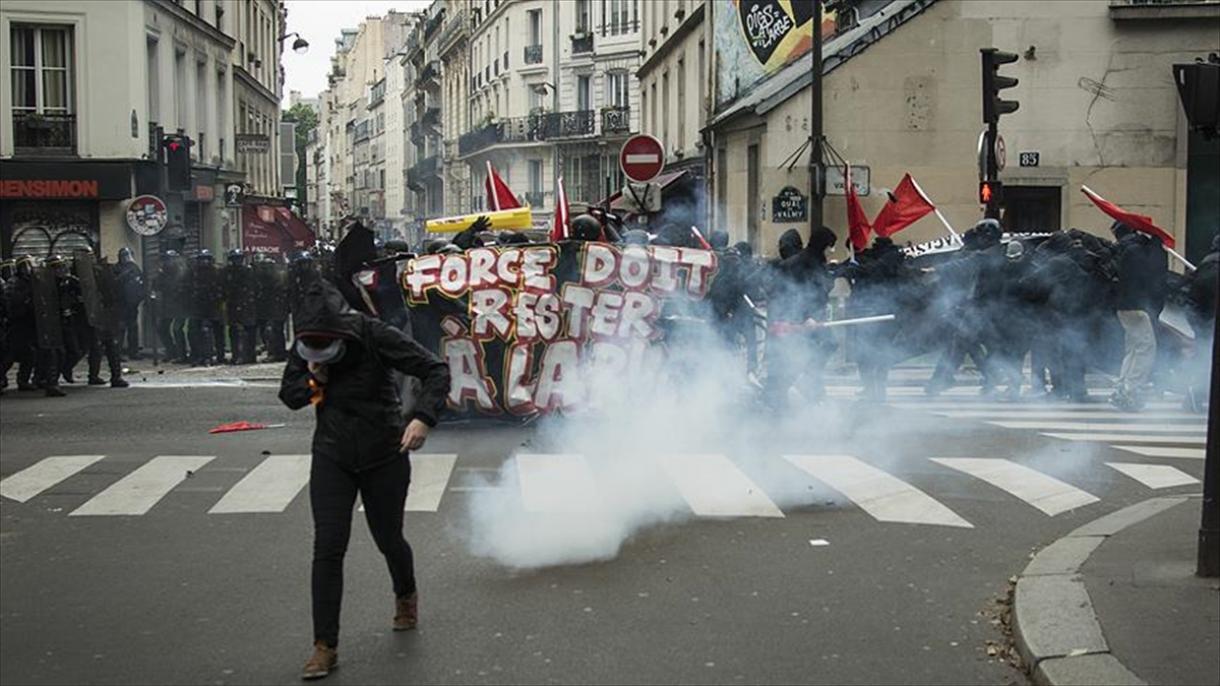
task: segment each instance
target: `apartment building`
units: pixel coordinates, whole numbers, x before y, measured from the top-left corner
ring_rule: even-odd
[[[458,137],[458,158],[470,168],[470,210],[483,209],[486,162],[492,162],[511,187],[534,209],[536,226],[546,225],[554,204],[554,179],[563,175],[570,201],[597,202],[622,186],[617,157],[622,140],[640,129],[637,73],[640,63],[640,11],[648,3],[538,0],[473,0],[464,6],[470,17],[469,54],[470,120],[467,131]]]
[[[411,87],[410,96],[405,102],[409,141],[414,150],[413,164],[406,171],[406,186],[415,195],[414,210],[418,220],[441,216],[445,213],[444,190],[441,162],[442,148],[441,66],[437,40],[448,9],[447,0],[435,0],[421,15],[408,40],[404,64]]]
[[[468,45],[470,14],[468,0],[449,0],[446,14],[436,41],[437,55],[441,63],[442,161],[443,192],[446,216],[458,215],[468,210],[473,191],[469,166],[458,158],[458,137],[469,130],[470,114],[469,96],[470,88],[469,54]]]
[[[224,207],[225,187],[243,183],[255,193],[280,195],[278,102],[282,81],[280,62],[284,7],[279,0],[240,2],[233,0],[146,0],[142,2],[107,3],[65,0],[54,4],[31,0],[10,0],[0,4],[0,31],[7,43],[0,55],[0,138],[0,253],[47,255],[93,244],[112,257],[120,247],[131,247],[142,262],[167,249],[220,251],[242,246],[243,238],[237,213]],[[192,189],[185,192],[164,192],[157,165],[158,131],[186,133],[193,141]],[[162,194],[169,207],[169,226],[158,235],[141,239],[125,225],[126,202],[137,194]],[[253,145],[251,135],[265,137]],[[118,51],[116,45],[137,47]]]
[[[710,50],[713,46],[707,8],[708,0],[658,0],[645,3],[640,20],[642,25],[643,61],[638,70],[641,106],[641,130],[663,142],[666,156],[666,172],[687,170],[700,179],[705,176],[705,153],[702,133],[709,111],[708,89],[712,66]]]

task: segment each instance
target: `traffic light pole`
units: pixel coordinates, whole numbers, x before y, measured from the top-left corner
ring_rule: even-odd
[[[1217,445],[1220,441],[1220,412],[1215,411],[1214,403],[1220,398],[1220,318],[1213,317],[1212,360],[1210,382],[1210,394],[1208,399],[1209,415],[1205,457],[1201,522],[1198,537],[1197,568],[1196,574],[1201,577],[1220,578],[1220,492],[1220,457]],[[1220,284],[1216,286],[1220,293]]]
[[[988,125],[987,133],[985,139],[986,181],[997,181],[999,171],[996,156],[996,143],[998,135],[998,125],[997,121],[990,121]],[[984,218],[1000,220],[1000,199],[994,192],[986,203]]]
[[[811,86],[811,137],[809,175],[809,203],[810,237],[823,225],[824,176],[823,157],[823,131],[822,37],[821,33],[822,13],[822,0],[813,0],[813,23],[812,66],[813,75]]]

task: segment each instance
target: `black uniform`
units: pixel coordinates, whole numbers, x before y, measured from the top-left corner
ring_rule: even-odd
[[[222,274],[212,260],[211,254],[205,251],[191,262],[188,281],[188,335],[190,342],[190,363],[199,365],[225,362],[225,336],[223,317],[223,291]]]
[[[188,355],[185,327],[187,319],[186,299],[187,287],[187,263],[185,258],[175,252],[171,251],[162,255],[153,288],[154,310],[158,335],[166,352],[167,358],[179,362],[186,362]]]
[[[825,393],[823,371],[834,344],[831,338],[824,330],[806,331],[785,331],[783,325],[801,325],[809,319],[825,320],[833,278],[826,264],[825,250],[835,244],[836,236],[828,229],[823,227],[814,232],[808,245],[801,249],[800,234],[795,229],[785,232],[779,240],[780,260],[772,265],[767,290],[768,297],[767,376],[764,393],[767,403],[775,407],[786,405],[788,389],[804,374],[805,378],[805,397],[812,402],[820,402]]]
[[[118,298],[117,313],[119,328],[115,333],[116,341],[127,357],[136,358],[140,352],[138,333],[139,308],[145,297],[145,284],[142,270],[131,257],[130,251],[125,248],[120,252],[119,262],[113,267]]]
[[[15,363],[18,367],[17,384],[19,390],[32,390],[36,387],[31,382],[35,362],[37,334],[33,305],[32,262],[26,259],[18,263],[12,278],[7,281],[4,294],[8,325],[7,330],[7,341],[2,371],[6,377],[8,371]]]
[[[256,316],[257,324],[269,361],[282,361],[286,359],[286,335],[285,331],[288,314],[288,281],[287,266],[278,258],[265,258],[255,263],[253,270],[257,293],[256,306]]]
[[[371,534],[389,566],[395,594],[401,598],[416,593],[412,550],[402,535],[404,505],[410,479],[410,461],[399,449],[405,423],[392,370],[421,379],[422,386],[412,417],[434,426],[447,396],[451,376],[445,363],[401,332],[372,317],[346,309],[341,295],[331,286],[319,283],[308,289],[296,314],[297,333],[341,338],[345,347],[341,357],[327,365],[327,379],[321,382],[311,374],[305,361],[293,351],[285,368],[279,398],[294,411],[312,404],[316,407],[316,426],[312,442],[310,498],[315,527],[312,579],[314,638],[332,647],[337,645],[343,580],[343,560],[349,540],[355,498],[360,494]]]
[[[33,305],[37,347],[37,357],[33,371],[37,385],[45,389],[47,396],[63,396],[58,384],[64,352],[65,340],[63,326],[63,313],[60,301],[60,283],[56,273],[52,267],[44,265],[34,269],[31,283],[33,294],[32,301]]]
[[[859,253],[855,263],[844,266],[838,274],[851,282],[851,296],[848,303],[849,315],[853,318],[895,313],[899,310],[898,299],[899,284],[904,275],[905,254],[887,237],[877,237],[872,247]],[[852,350],[861,378],[864,399],[873,402],[885,401],[889,368],[898,361],[897,339],[898,322],[882,322],[855,327],[849,332],[852,337]]]
[[[230,255],[229,262],[224,268],[223,281],[224,298],[232,359],[233,364],[250,364],[255,362],[256,329],[257,319],[257,300],[259,295],[256,289],[253,269],[245,263],[242,254]]]
[[[76,366],[88,353],[91,336],[89,318],[86,309],[84,288],[79,277],[74,273],[68,273],[60,266],[57,280],[63,336],[63,353],[60,357],[60,367],[59,372],[67,383],[74,383],[73,372]],[[93,298],[96,294],[91,293],[89,297]]]

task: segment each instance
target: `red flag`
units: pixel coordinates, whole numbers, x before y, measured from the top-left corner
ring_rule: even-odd
[[[558,177],[556,195],[554,217],[549,237],[552,242],[556,242],[568,239],[570,234],[570,209],[562,177]]]
[[[857,252],[862,250],[867,246],[870,232],[872,228],[852,184],[849,165],[845,165],[845,182],[847,217],[849,228],[849,240],[852,247]]]
[[[498,211],[518,208],[521,206],[512,192],[489,161],[487,161],[487,175],[485,181],[485,189],[487,205],[487,209],[491,211]]]
[[[873,229],[877,236],[888,237],[900,231],[931,212],[935,210],[935,206],[925,195],[908,172],[891,193],[888,201],[874,220]]]
[[[1173,236],[1153,223],[1150,217],[1126,211],[1114,204],[1107,201],[1087,187],[1082,186],[1081,191],[1104,213],[1132,229],[1158,237],[1167,248],[1175,248],[1175,240]]]
[[[266,424],[243,421],[238,421],[219,425],[209,430],[211,434],[275,428],[281,428],[285,424]]]

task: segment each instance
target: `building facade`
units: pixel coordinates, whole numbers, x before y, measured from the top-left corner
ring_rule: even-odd
[[[1021,102],[1019,110],[1001,118],[999,129],[1006,142],[1008,165],[999,175],[1005,186],[1004,224],[1019,231],[1079,228],[1106,235],[1110,221],[1079,192],[1083,183],[1113,202],[1148,216],[1175,235],[1188,256],[1202,254],[1215,231],[1215,208],[1220,199],[1220,144],[1188,132],[1171,73],[1172,63],[1190,62],[1215,50],[1220,28],[1220,3],[1089,0],[1069,3],[998,0],[899,0],[872,4],[857,17],[839,17],[837,33],[824,44],[824,129],[828,142],[855,166],[858,185],[869,179],[862,202],[870,217],[880,210],[887,190],[909,171],[959,233],[983,217],[978,200],[977,146],[982,125],[979,47],[995,47],[1021,56],[1002,71],[1021,82],[1004,96]],[[741,67],[752,66],[739,46],[716,44],[716,110],[708,124],[714,151],[712,193],[715,224],[771,255],[779,234],[791,227],[808,234],[808,223],[773,216],[773,199],[788,187],[809,193],[808,152],[793,162],[793,154],[810,133],[811,56],[761,79],[750,80]],[[843,189],[828,188],[823,221],[841,236],[847,235]],[[899,241],[923,242],[948,233],[935,215],[928,215],[898,236]],[[732,25],[729,2],[709,2],[720,42],[719,21]]]
[[[666,171],[688,170],[702,180],[705,174],[703,132],[709,111],[708,88],[711,76],[710,46],[707,0],[662,0],[646,3],[640,18],[643,61],[638,70],[641,107],[640,119],[642,132],[652,135],[663,143],[666,155]]]
[[[231,0],[149,0],[123,3],[71,2],[49,3],[17,0],[0,4],[0,33],[7,39],[0,60],[0,180],[4,202],[0,214],[0,250],[3,254],[30,253],[42,256],[92,244],[111,257],[122,247],[132,247],[147,270],[164,249],[221,251],[242,246],[240,219],[225,203],[225,187],[242,183],[255,192],[279,196],[278,103],[282,80],[279,64],[284,7],[278,0],[239,3]],[[192,140],[192,187],[186,192],[165,192],[157,159],[161,132],[187,134]],[[128,199],[140,194],[160,194],[168,204],[169,224],[160,234],[143,239],[125,226]],[[268,144],[257,151],[240,147],[240,133],[266,135]]]

